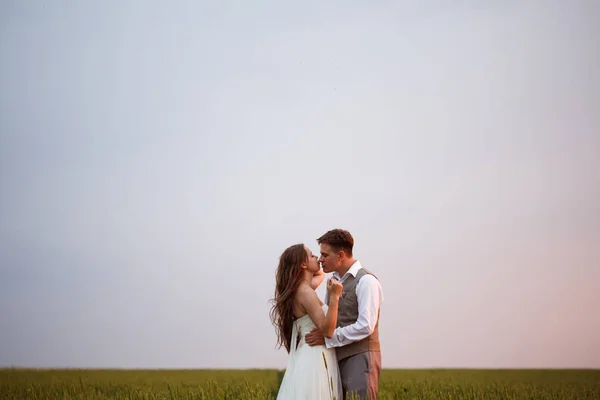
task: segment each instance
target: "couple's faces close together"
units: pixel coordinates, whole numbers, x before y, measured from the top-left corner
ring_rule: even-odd
[[[341,264],[341,258],[339,254],[333,250],[331,246],[323,242],[320,246],[320,252],[322,256],[318,257],[312,253],[312,251],[305,246],[308,258],[307,259],[306,265],[302,265],[308,270],[314,273],[318,272],[322,266],[324,273],[330,273],[336,271]]]
[[[309,272],[315,273],[319,271],[320,269],[319,261],[317,256],[313,254],[311,250],[308,247],[304,246],[305,250],[307,254],[307,258],[306,263],[302,264],[302,268],[306,268]]]

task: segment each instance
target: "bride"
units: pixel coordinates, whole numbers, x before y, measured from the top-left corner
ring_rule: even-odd
[[[332,335],[337,324],[338,302],[343,286],[336,279],[328,279],[327,288],[329,298],[328,305],[322,304],[315,291],[325,277],[317,258],[304,244],[296,244],[286,249],[280,257],[276,275],[275,295],[270,315],[272,321],[276,328],[279,346],[284,345],[289,354],[286,370],[276,400],[309,399],[342,399],[341,382],[335,349],[327,349],[324,345],[310,346],[305,343],[305,335],[316,327],[329,339]]]

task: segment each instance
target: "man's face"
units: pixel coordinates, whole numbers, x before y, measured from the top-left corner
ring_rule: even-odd
[[[320,256],[319,261],[325,273],[335,272],[341,264],[339,254],[333,250],[329,244],[323,243],[320,246]]]

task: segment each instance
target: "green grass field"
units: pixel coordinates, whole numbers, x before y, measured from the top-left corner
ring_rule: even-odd
[[[18,369],[0,369],[0,399],[118,399],[238,399],[242,400],[275,399],[282,372],[274,370],[44,370]],[[382,370],[379,399],[551,399],[555,400],[572,399],[584,400],[600,399],[600,370]]]

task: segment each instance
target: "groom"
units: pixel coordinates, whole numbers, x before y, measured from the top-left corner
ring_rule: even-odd
[[[325,338],[316,328],[306,335],[306,343],[312,346],[325,344],[327,348],[336,348],[344,395],[354,393],[365,399],[376,399],[378,394],[379,379],[381,368],[381,357],[378,328],[379,322],[379,311],[383,298],[381,286],[377,278],[370,272],[363,268],[358,260],[354,259],[352,252],[354,241],[352,236],[347,230],[335,229],[327,232],[317,239],[320,249],[321,256],[319,260],[325,273],[333,272],[333,277],[339,280],[344,287],[339,300],[337,326],[331,339]]]

